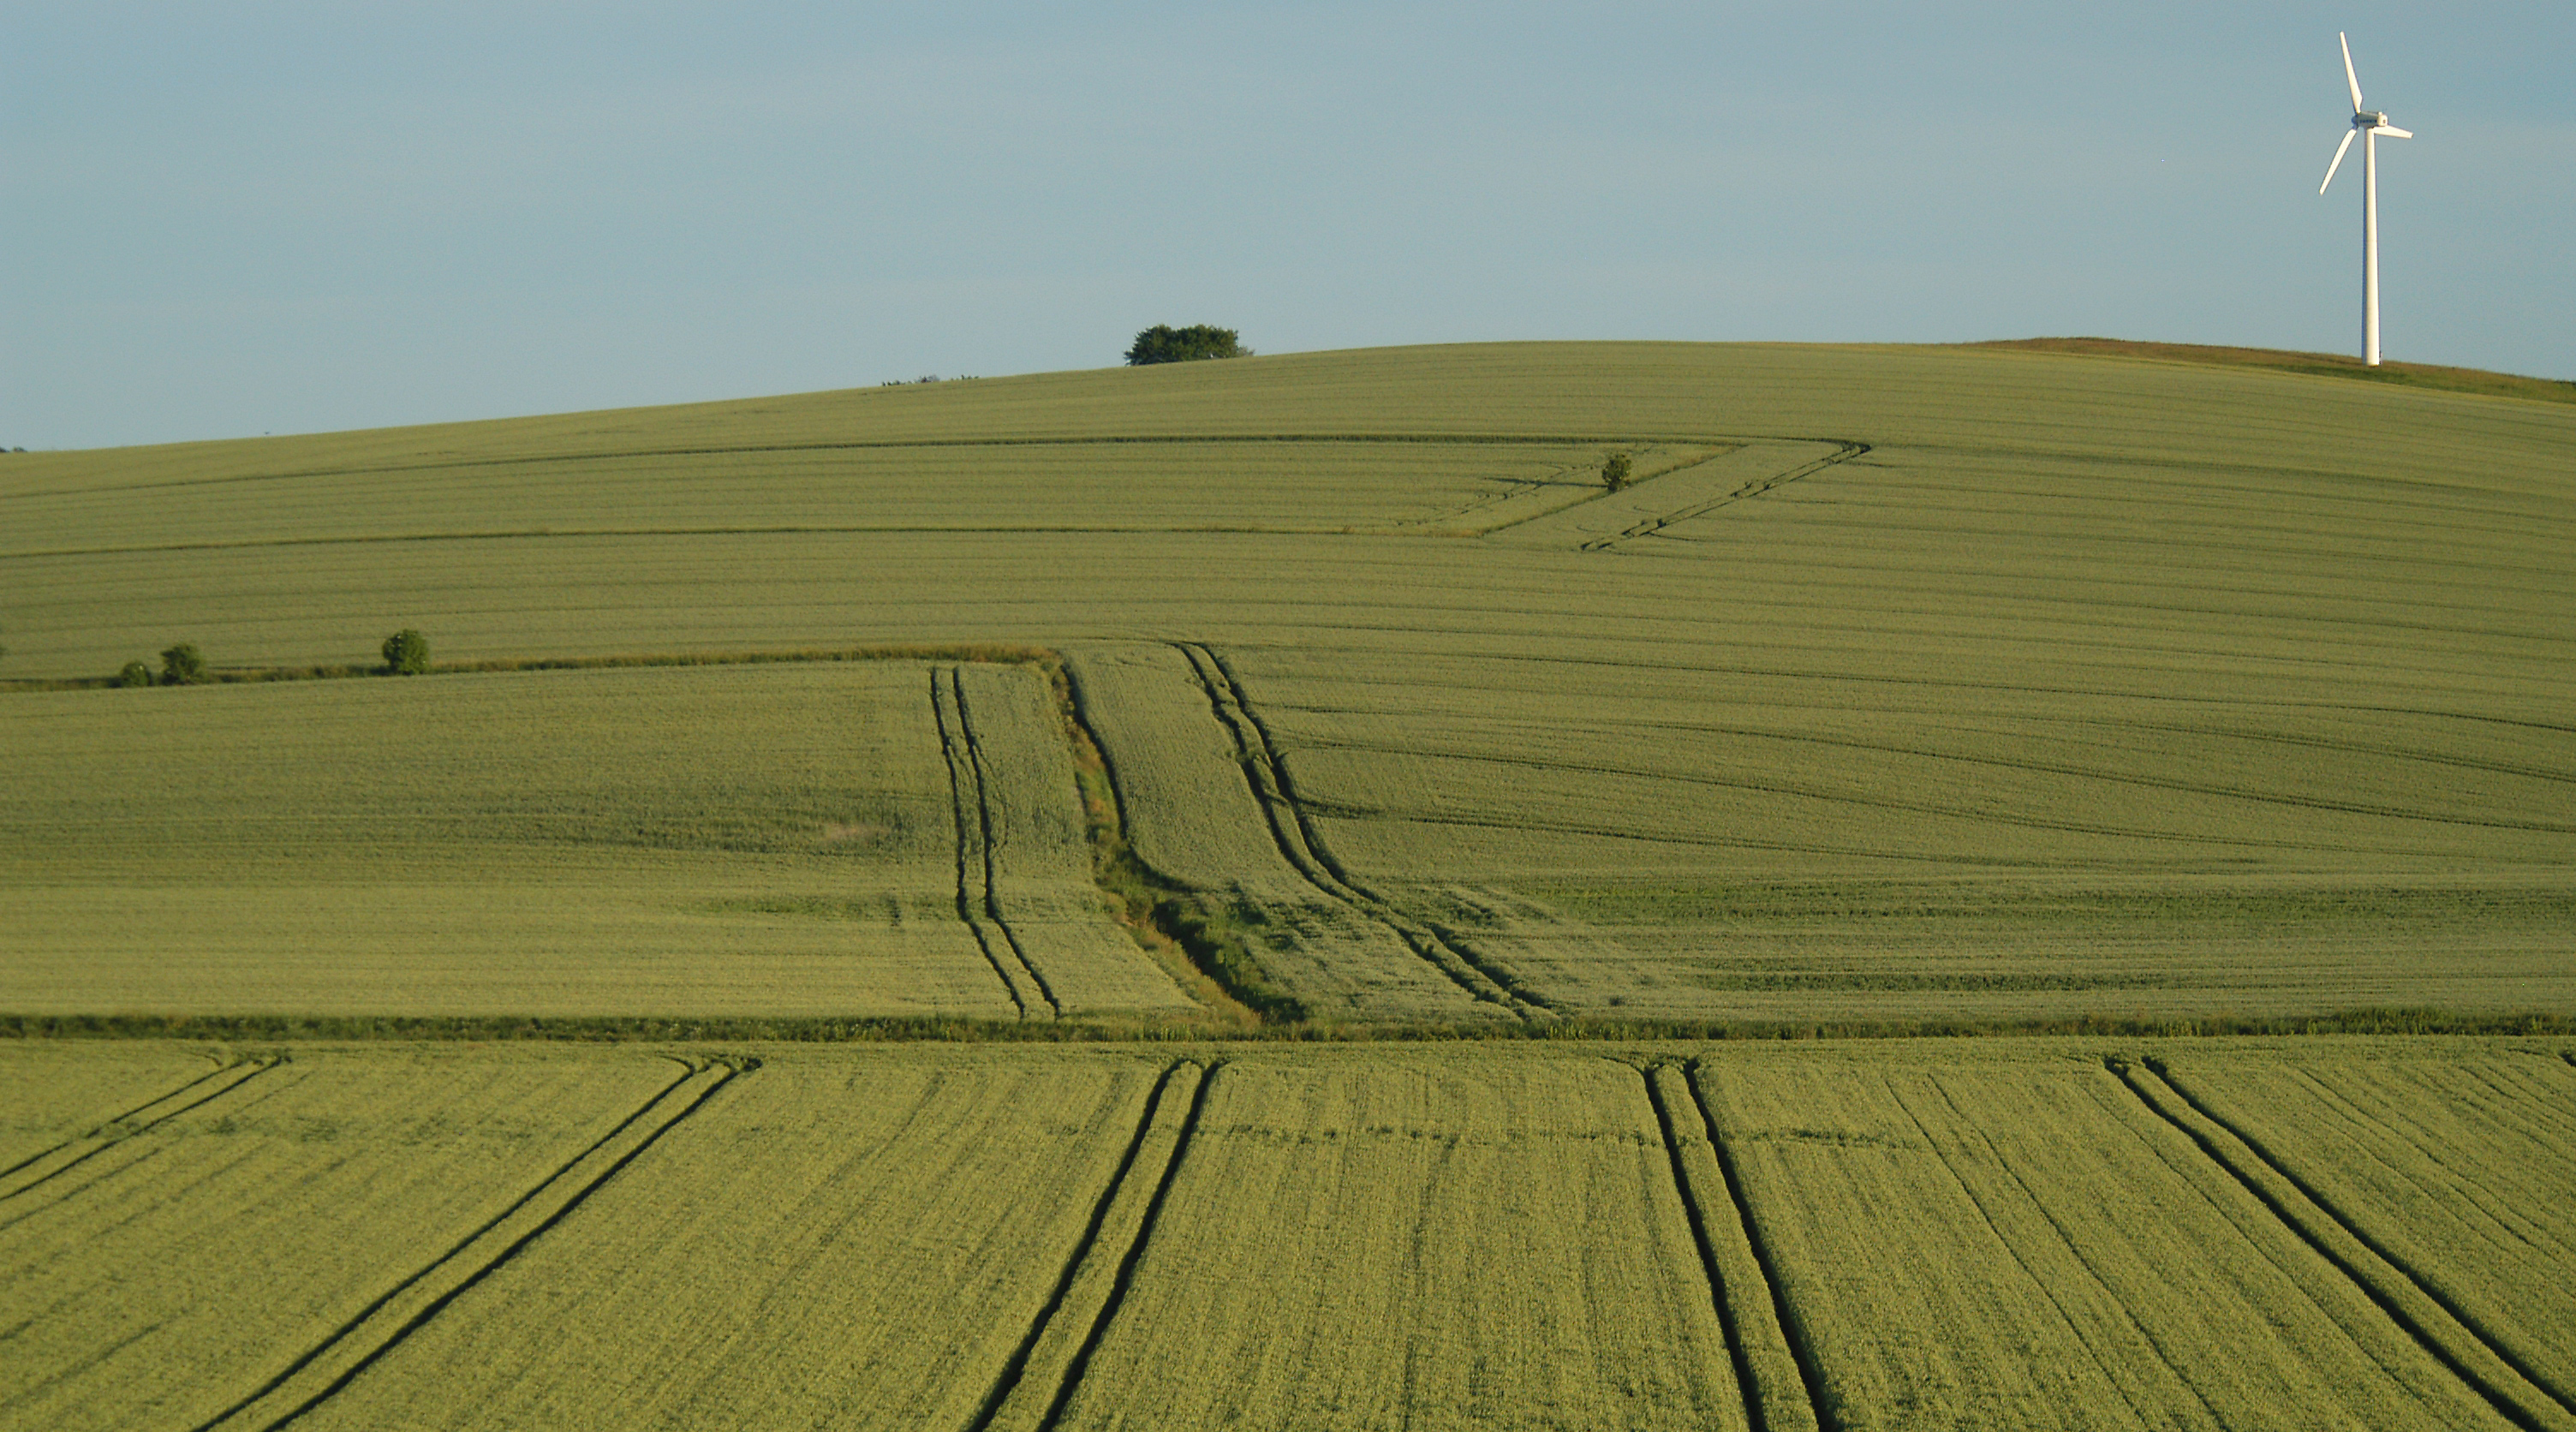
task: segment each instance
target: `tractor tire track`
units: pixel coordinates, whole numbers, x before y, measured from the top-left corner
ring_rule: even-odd
[[[1753,1215],[1744,1188],[1744,1178],[1731,1148],[1721,1136],[1698,1083],[1707,1071],[1703,1062],[1696,1059],[1677,1070],[1678,1080],[1699,1120],[1698,1137],[1708,1144],[1755,1275],[1768,1297],[1767,1321],[1748,1288],[1739,1305],[1748,1326],[1773,1328],[1797,1378],[1793,1389],[1784,1375],[1774,1375],[1761,1385],[1767,1413],[1780,1419],[1780,1427],[1813,1425],[1822,1432],[1842,1432],[1843,1425],[1826,1383],[1811,1335],[1787,1297],[1778,1259]],[[1806,1418],[1792,1420],[1802,1408]]]
[[[1153,1085],[1134,1132],[1044,1304],[968,1426],[967,1432],[989,1432],[998,1426],[1018,1427],[1032,1420],[1025,1414],[998,1422],[1007,1407],[1024,1414],[1033,1412],[1037,1385],[1028,1382],[1031,1365],[1059,1319],[1085,1318],[1086,1331],[1100,1319],[1101,1309],[1095,1300],[1087,1311],[1065,1312],[1085,1269],[1089,1268],[1115,1208],[1129,1192],[1139,1160],[1183,1070],[1192,1070],[1201,1086],[1206,1078],[1194,1064],[1178,1060],[1163,1069]],[[1060,1365],[1040,1369],[1047,1407],[1060,1395],[1066,1369]],[[1177,1144],[1152,1175],[1159,1183],[1177,1155]],[[1023,1386],[1031,1386],[1030,1395],[1013,1399]]]
[[[2190,1140],[2214,1164],[2343,1277],[2430,1356],[2509,1421],[2532,1432],[2563,1432],[2576,1426],[2576,1409],[2529,1366],[2364,1233],[2269,1153],[2170,1080],[2158,1059],[2134,1063],[2106,1058],[2105,1065],[2149,1111]]]
[[[207,1072],[164,1091],[140,1104],[100,1121],[84,1133],[62,1141],[0,1169],[0,1181],[4,1181],[18,1172],[85,1140],[99,1137],[114,1127],[140,1115],[154,1106],[165,1102],[239,1066],[218,1061]]]
[[[1356,883],[1330,854],[1295,791],[1276,742],[1247,699],[1239,680],[1226,662],[1203,644],[1181,642],[1172,644],[1187,658],[1219,721],[1232,736],[1245,777],[1266,816],[1272,838],[1282,857],[1315,889],[1380,924],[1472,998],[1506,1007],[1528,1020],[1559,1014],[1553,1002],[1465,947],[1443,938],[1437,929],[1407,915],[1375,891]]]
[[[1483,538],[1548,517],[1558,515],[1614,495],[1599,484],[1598,474],[1590,474],[1590,480],[1582,480],[1586,470],[1578,467],[1560,470],[1560,481],[1569,477],[1576,480],[1562,484],[1591,488],[1587,494],[1552,508],[1519,516],[1475,532],[1474,536]],[[1732,446],[1712,446],[1699,455],[1633,479],[1627,486],[1632,488],[1703,465],[1737,449]]]
[[[1663,529],[1718,510],[1739,501],[1754,498],[1871,451],[1872,444],[1844,439],[1810,439],[1806,441],[1838,442],[1840,451],[1811,461],[1789,471],[1748,482],[1728,495],[1693,505],[1635,525],[1614,536],[1595,539],[1580,545],[1583,551],[1615,551],[1625,542],[1661,535]]]
[[[1188,1156],[1209,1095],[1225,1065],[1221,1059],[1204,1067],[1178,1130],[1135,1231],[1118,1264],[1108,1290],[1066,1366],[1053,1395],[1034,1424],[1034,1432],[1053,1432],[1060,1424],[1092,1360],[1132,1288],[1138,1268],[1152,1238],[1175,1181]]]
[[[285,1061],[283,1057],[244,1061],[194,1080],[103,1125],[81,1139],[66,1142],[12,1168],[11,1175],[35,1168],[39,1160],[66,1152],[85,1142],[91,1146],[0,1191],[0,1202],[14,1199],[59,1177],[128,1140],[232,1092]],[[125,1121],[196,1088],[216,1076],[241,1070],[240,1075],[165,1110],[140,1123],[121,1127]]]
[[[1862,795],[1814,784],[1789,781],[1743,779],[1598,763],[1572,762],[1485,752],[1429,749],[1359,741],[1318,740],[1315,748],[1372,754],[1675,783],[1945,817],[2006,826],[2112,837],[2239,847],[2311,849],[2312,842],[2155,830],[2009,813],[1975,806]],[[2192,787],[2184,783],[2127,778],[2073,769],[2058,771],[2042,764],[1970,757],[1947,757],[1924,751],[1925,758],[1954,759],[1970,764],[2043,774],[2061,774],[2203,794],[2230,795],[2265,803],[2266,798],[2237,792]],[[1842,741],[1821,743],[1890,753],[1897,748]],[[2353,812],[2349,807],[2329,807],[2349,813],[2391,814],[2386,812]],[[2411,817],[2439,821],[2440,817]]]
[[[540,1179],[506,1207],[453,1244],[446,1251],[403,1278],[249,1394],[201,1424],[193,1432],[213,1428],[276,1391],[299,1372],[347,1338],[388,1303],[460,1255],[480,1239],[658,1106],[686,1081],[700,1072],[698,1067],[676,1059],[682,1071],[600,1137]]]
[[[152,482],[31,490],[0,496],[0,503],[30,499],[336,477],[684,457],[917,449],[1016,448],[1292,443],[1372,445],[1405,444],[1456,446],[1679,445],[1731,445],[1751,441],[1820,441],[1763,435],[1601,434],[1210,433],[1153,435],[935,439],[893,439],[643,448],[526,455],[454,456],[435,461],[364,464]]]
[[[2358,1243],[2412,1285],[2533,1386],[2546,1393],[2569,1417],[2576,1417],[2576,1392],[2516,1354],[2476,1316],[2343,1212],[2322,1190],[2295,1172],[2286,1160],[2273,1153],[2257,1136],[2216,1112],[2173,1075],[2160,1059],[2149,1058],[2141,1062],[2193,1112],[2222,1129]],[[2340,1092],[2309,1071],[2299,1071],[2299,1076],[2330,1099],[2360,1113]]]
[[[955,910],[1005,990],[1020,1020],[1050,1017],[1054,1011],[1006,930],[989,921],[985,912],[991,904],[990,814],[978,763],[966,748],[961,707],[956,704],[960,685],[954,667],[933,667],[930,680],[933,713],[950,778],[956,854]]]
[[[1880,1082],[1890,1100],[1911,1122],[1926,1149],[1949,1177],[1952,1185],[1976,1213],[1995,1245],[2003,1249],[2026,1284],[2040,1294],[2069,1341],[2082,1350],[2104,1386],[2111,1390],[2141,1426],[2150,1422],[2150,1409],[2139,1407],[2101,1349],[2088,1339],[2055,1287],[2034,1267],[2025,1251],[2008,1235],[1985,1196],[1981,1196],[1919,1112],[1905,1098],[1892,1076],[1881,1074]],[[2041,1213],[2071,1254],[2076,1247],[2041,1205]],[[1932,1080],[1934,1091],[1950,1102],[1936,1080]],[[1996,1167],[2010,1174],[1997,1152]]]
[[[1937,866],[2069,871],[2098,870],[2098,860],[2075,857],[2043,859],[1874,848],[1864,846],[1643,830],[1631,825],[1596,824],[1563,820],[1529,820],[1456,813],[1428,813],[1333,803],[1316,803],[1316,810],[1347,818],[1427,825],[1589,837],[1698,848],[1862,857]],[[2384,854],[2371,848],[2314,842],[2285,846],[2291,849],[2340,853]]]
[[[2019,696],[2103,698],[2143,703],[2238,710],[2306,710],[2449,720],[2576,735],[2576,723],[2543,721],[2479,713],[2387,704],[2269,697],[2205,696],[2101,685],[2056,685],[1852,671],[1835,671],[1683,659],[1648,661],[1521,651],[1484,650],[1473,653],[1474,660],[1498,664],[1598,668],[1613,672],[1640,672],[1661,677],[1704,676],[1965,692],[1991,692]],[[1457,660],[1457,652],[1438,648],[1308,646],[1307,653],[1358,652],[1379,658],[1410,657],[1429,662]],[[1346,623],[1309,629],[1422,635],[1421,627]],[[1548,633],[1504,628],[1499,635],[1536,638]],[[1661,644],[1694,654],[1705,647],[1671,640]],[[1889,628],[1890,636],[1914,635]]]
[[[999,844],[995,819],[994,778],[976,736],[960,668],[951,665],[948,673],[958,732],[973,780],[979,821],[982,874],[982,902],[986,918],[1002,935],[1016,964],[1045,1002],[1047,1016],[1060,1016],[1063,1009],[1045,978],[1036,968],[1004,914],[998,895],[997,851]]]
[[[759,1068],[758,1059],[694,1063],[682,1059],[683,1073],[608,1132],[496,1216],[339,1327],[252,1394],[191,1431],[210,1432],[219,1427],[275,1432],[332,1398],[462,1296],[576,1211],[583,1203],[734,1080]],[[648,1121],[649,1114],[671,1103],[667,1117]],[[673,1096],[696,1080],[699,1086],[676,1101]],[[539,1202],[552,1189],[555,1199]]]
[[[1664,1143],[1674,1184],[1691,1228],[1750,1428],[1755,1432],[1805,1432],[1818,1426],[1813,1404],[1773,1312],[1768,1287],[1751,1251],[1738,1206],[1721,1200],[1725,1178],[1717,1166],[1701,1119],[1693,1133],[1674,1112],[1689,1099],[1687,1074],[1676,1065],[1664,1064],[1637,1068]],[[1697,1105],[1689,1105],[1691,1118],[1700,1119]]]

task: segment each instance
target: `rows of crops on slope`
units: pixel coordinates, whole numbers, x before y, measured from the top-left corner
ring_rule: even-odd
[[[0,1006],[24,1013],[93,1012],[1011,1016],[1011,995],[961,919],[960,827],[922,662],[554,672],[168,690],[17,693],[0,702],[9,747],[22,761],[0,825]],[[1176,1006],[1182,997],[1084,897],[1088,867],[1063,734],[1034,709],[1044,683],[1027,671],[992,679],[986,743],[1004,787],[1035,781],[1006,811],[1008,901],[1029,904],[1028,942],[1078,1006]]]
[[[317,1052],[234,1067],[218,1095],[142,1117],[0,1177],[0,1426],[63,1428],[197,1427],[286,1373],[303,1357],[346,1352],[339,1334],[424,1278],[453,1282],[488,1246],[454,1256],[533,1197],[571,1198],[563,1173],[596,1143],[673,1112],[655,1101],[687,1076],[677,1061],[644,1054],[519,1051],[503,1059],[459,1050],[375,1050],[342,1058]],[[161,1079],[168,1055],[144,1044],[79,1049],[80,1074],[39,1046],[0,1049],[14,1080]]]
[[[2115,1076],[2098,1055],[2072,1051],[1955,1057],[1877,1050],[1766,1058],[1712,1057],[1695,1066],[1694,1081],[1776,1270],[1793,1328],[1818,1372],[1824,1409],[1840,1427],[2512,1427],[2512,1419]]]
[[[1160,868],[1208,891],[1242,884],[1333,966],[1299,974],[1321,1010],[1384,998],[1388,1016],[1525,1004],[1711,1016],[2297,1011],[2375,1001],[2521,1008],[2564,1001],[2576,891],[2568,637],[2554,617],[2576,594],[2567,504],[2576,415],[2555,407],[2255,373],[2002,352],[1536,345],[1259,359],[1185,374],[1089,374],[268,445],[50,456],[10,470],[17,495],[181,481],[201,495],[286,473],[277,531],[402,467],[481,463],[454,502],[560,466],[569,502],[732,506],[798,532],[608,535],[0,558],[15,673],[99,672],[186,634],[223,662],[364,660],[385,629],[418,624],[460,658],[771,648],[866,641],[1183,642],[1227,663],[1273,740],[1261,760],[1303,799],[1286,848],[1274,805],[1249,792],[1201,809]],[[1317,452],[1392,464],[1354,479],[1438,507],[1492,443],[1251,444],[1247,434],[1769,436],[1620,493],[1471,539],[1370,523]],[[842,480],[741,455],[754,446],[966,442],[913,491],[953,526],[1006,528],[1075,494],[1094,510],[1225,501],[1226,476],[1280,462],[1241,509],[1282,531],[853,531]],[[1158,709],[1102,719],[1104,743],[1198,742],[1215,762],[1251,758],[1224,725]],[[1309,880],[1306,860],[1459,937],[1417,944]],[[156,501],[82,509],[99,532],[48,551],[151,541]]]
[[[967,441],[513,458],[473,464],[426,453],[409,462],[286,464],[277,471],[198,476],[101,464],[0,491],[0,518],[10,535],[0,561],[36,553],[161,549],[211,544],[243,547],[634,532],[975,529],[1313,531],[1386,529],[1468,533],[1529,521],[1602,496],[1598,470],[1609,447],[1630,453],[1639,485],[1668,470],[1700,465],[1725,445],[1618,441],[1540,443],[1506,437],[1394,442],[1318,433],[1251,442],[1163,441],[980,444]],[[996,489],[1016,494],[1009,505],[990,500]]]

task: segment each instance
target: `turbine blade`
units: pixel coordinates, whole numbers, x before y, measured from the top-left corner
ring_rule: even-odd
[[[2342,46],[2344,66],[2347,73],[2348,85],[2354,111],[2357,115],[2363,111],[2363,98],[2354,70],[2349,50],[2348,39],[2343,33],[2339,32],[2339,42]]]
[[[2321,195],[2325,192],[2351,145],[2357,130],[2347,129],[2326,174],[2325,179],[2321,182],[2319,191]]]
[[[2412,132],[2386,125],[2374,126],[2370,131],[2373,134],[2401,138],[2410,138],[2414,137]]]

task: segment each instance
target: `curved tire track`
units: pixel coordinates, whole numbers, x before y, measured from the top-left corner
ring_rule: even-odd
[[[1559,1014],[1553,1002],[1431,926],[1408,915],[1378,893],[1354,881],[1323,844],[1305,805],[1299,800],[1274,739],[1249,702],[1229,664],[1203,644],[1176,641],[1174,645],[1190,663],[1219,720],[1233,738],[1245,776],[1265,814],[1272,838],[1282,857],[1315,889],[1377,922],[1474,999],[1507,1007],[1528,1020]]]

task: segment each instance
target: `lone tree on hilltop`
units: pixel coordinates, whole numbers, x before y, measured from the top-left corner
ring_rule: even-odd
[[[381,647],[387,673],[397,675],[412,675],[427,672],[429,664],[429,646],[423,634],[416,630],[406,628],[387,638]]]
[[[1127,364],[1133,366],[1196,360],[1251,356],[1252,350],[1242,347],[1236,330],[1203,325],[1175,329],[1168,325],[1157,325],[1139,333],[1124,357]]]

